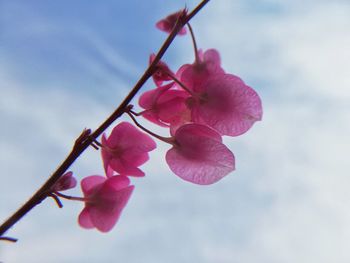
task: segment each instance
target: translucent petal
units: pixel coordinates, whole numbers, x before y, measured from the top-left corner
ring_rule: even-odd
[[[84,194],[84,196],[88,197],[90,195],[96,190],[97,186],[101,185],[105,182],[106,178],[106,177],[101,176],[97,175],[94,175],[86,177],[81,181],[81,187]]]
[[[84,228],[89,229],[94,228],[94,224],[92,222],[90,217],[89,210],[86,206],[81,212],[79,215],[78,220],[79,225]]]
[[[231,172],[235,169],[235,161],[233,153],[221,142],[221,136],[210,128],[203,125],[195,124],[187,124],[177,130],[175,137],[177,144],[166,153],[166,160],[171,170],[177,175],[183,179],[192,183],[204,185],[211,184],[216,182]]]
[[[204,121],[204,123],[216,130],[222,135],[237,136],[244,133],[257,121],[261,120],[262,116],[262,107],[260,98],[254,90],[246,85],[244,83],[241,79],[233,75],[227,74],[214,77],[203,83],[201,87],[200,100],[197,100],[192,109],[192,120],[195,122],[200,122]]]

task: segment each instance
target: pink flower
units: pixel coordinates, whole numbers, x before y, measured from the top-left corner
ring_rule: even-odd
[[[237,136],[244,133],[257,121],[262,120],[262,106],[261,101],[258,95],[253,89],[248,86],[239,78],[233,75],[227,74],[220,74],[222,75],[213,76],[194,88],[196,95],[189,101],[188,105],[191,105],[191,114],[193,122],[206,124],[216,130],[222,135]]]
[[[52,191],[55,192],[57,192],[67,190],[75,187],[77,183],[76,179],[73,177],[73,173],[70,171],[66,173],[55,183],[56,184],[52,187]]]
[[[197,184],[204,185],[213,184],[231,172],[235,169],[235,161],[233,153],[223,144],[220,134],[204,125],[196,124],[185,124],[176,130],[175,136],[173,138],[174,141],[173,146],[166,154],[166,160],[171,170],[182,179]]]
[[[157,64],[157,69],[153,75],[152,76],[155,83],[158,87],[161,86],[164,81],[169,81],[173,79],[169,76],[175,75],[174,74],[170,69],[165,62],[161,61],[160,60]],[[149,64],[150,64],[154,61],[155,57],[155,54],[151,54],[150,57]]]
[[[155,142],[146,134],[140,131],[128,122],[123,122],[114,127],[108,139],[104,134],[102,138],[102,146],[101,152],[104,165],[107,176],[112,173],[108,172],[109,167],[118,173],[123,175],[138,176],[144,176],[144,172],[138,168],[140,166],[146,162],[149,158],[148,152],[154,150],[156,146]]]
[[[166,32],[167,33],[171,33],[171,32],[175,26],[178,19],[182,16],[186,16],[187,11],[188,10],[184,9],[172,14],[161,20],[156,23],[156,27],[162,31]],[[179,31],[178,35],[184,35],[186,34],[186,30],[187,29],[183,28]]]
[[[220,56],[218,51],[214,49],[210,49],[204,52],[201,50],[198,51],[198,61],[196,61],[192,64],[186,64],[180,67],[175,76],[187,87],[192,90],[195,90],[196,86],[200,85],[203,82],[210,77],[216,75],[220,75],[225,73],[221,66],[221,61]]]
[[[133,191],[134,186],[130,185],[130,180],[125,176],[114,176],[107,178],[102,176],[95,175],[84,178],[81,182],[81,187],[84,194],[85,206],[79,216],[78,221],[81,227],[89,229],[96,228],[102,232],[107,232],[111,230],[118,220],[122,211],[126,205]]]
[[[161,86],[155,89],[144,92],[141,96],[139,100],[139,105],[146,110],[142,114],[143,117],[156,124],[163,127],[170,127],[178,125],[178,123],[183,123],[185,119],[190,119],[190,112],[185,103],[189,95],[186,91],[176,89],[172,89],[175,83],[171,83],[164,86]]]

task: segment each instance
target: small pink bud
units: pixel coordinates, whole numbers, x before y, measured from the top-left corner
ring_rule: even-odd
[[[166,63],[162,61],[159,61],[157,64],[157,69],[153,75],[152,76],[155,83],[158,87],[161,86],[164,81],[169,81],[173,79],[169,76],[175,75],[174,74],[170,69]],[[150,57],[149,64],[150,64],[154,61],[155,55],[156,54],[151,54]]]
[[[180,18],[178,17],[185,16],[187,12],[186,8],[175,13],[171,14],[165,18],[161,20],[156,23],[156,27],[162,31],[166,32],[167,33],[171,33],[171,32],[175,26],[177,21]],[[178,35],[185,35],[187,31],[185,30],[187,29],[183,28],[179,31]]]
[[[57,192],[67,190],[73,188],[77,185],[77,181],[76,180],[73,176],[73,174],[70,170],[69,172],[65,173],[56,183],[52,188],[53,193],[54,192]]]

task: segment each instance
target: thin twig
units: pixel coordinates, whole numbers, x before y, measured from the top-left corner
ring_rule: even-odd
[[[48,196],[52,198],[53,198],[53,199],[56,203],[59,208],[62,208],[63,207],[62,203],[58,197],[58,196],[53,193],[48,194]]]
[[[18,241],[18,239],[10,237],[8,237],[2,236],[4,237],[0,237],[0,241],[4,241],[13,242],[14,243]]]
[[[172,137],[164,137],[154,133],[143,126],[139,123],[133,115],[128,111],[126,112],[133,121],[137,127],[138,127],[142,130],[154,137],[166,143],[171,144],[172,144],[173,140]]]

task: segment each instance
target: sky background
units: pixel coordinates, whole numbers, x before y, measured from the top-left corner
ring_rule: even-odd
[[[84,206],[80,203],[64,201],[64,209],[58,209],[50,198],[33,210],[7,234],[20,239],[17,244],[0,243],[0,262],[19,262],[140,262],[269,263],[350,262],[350,180],[349,176],[350,114],[350,2],[346,0],[260,0],[213,0],[191,21],[200,48],[216,48],[220,52],[224,69],[239,76],[261,95],[264,109],[263,121],[255,124],[245,135],[224,140],[236,156],[236,171],[212,186],[197,186],[184,181],[171,173],[164,160],[167,146],[160,143],[143,169],[147,175],[133,180],[136,188],[116,227],[107,234],[79,228],[76,217]],[[116,108],[146,68],[149,54],[157,51],[167,35],[154,28],[156,21],[186,5],[191,9],[199,2],[154,0],[146,1],[88,1],[0,0],[0,164],[1,170],[0,221],[6,220],[45,180],[67,154],[74,140],[85,127],[94,129]],[[194,58],[189,35],[175,40],[164,59],[175,71],[183,63],[191,63]],[[90,148],[71,168],[79,179],[92,174],[104,174],[99,153]],[[150,128],[165,135],[166,131],[144,122]],[[154,88],[150,80],[143,90]],[[79,188],[68,193],[80,196]]]

